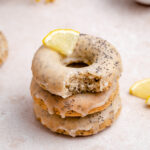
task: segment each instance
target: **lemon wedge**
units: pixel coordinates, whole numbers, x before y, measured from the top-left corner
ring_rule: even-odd
[[[150,106],[150,96],[146,99],[145,103]]]
[[[44,37],[43,41],[43,45],[44,45],[66,56],[72,54],[74,48],[77,42],[79,36],[79,32],[71,29],[58,29],[54,30],[49,33]]]
[[[46,3],[55,1],[53,0],[45,0]],[[40,2],[40,0],[36,0],[36,2]]]
[[[147,99],[148,96],[150,96],[150,77],[149,79],[145,79],[137,82],[132,85],[129,91],[130,93],[131,94],[138,97],[145,99]]]

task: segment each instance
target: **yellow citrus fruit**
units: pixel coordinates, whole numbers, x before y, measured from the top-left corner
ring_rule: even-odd
[[[149,79],[145,79],[140,81],[138,81],[132,85],[129,91],[130,93],[131,94],[138,97],[145,99],[149,96],[150,96],[150,77]]]
[[[145,103],[150,106],[150,96],[146,99]]]
[[[50,2],[54,2],[54,0],[45,0],[46,3]],[[36,2],[40,2],[40,0],[36,0]]]
[[[64,55],[66,55],[66,56],[71,54],[72,53],[75,46],[77,42],[79,36],[79,32],[71,29],[57,29],[52,31],[45,36],[43,40],[43,44],[51,49],[56,51]]]

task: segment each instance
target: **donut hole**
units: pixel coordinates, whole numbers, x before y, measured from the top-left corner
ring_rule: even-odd
[[[65,58],[61,60],[62,64],[66,66],[66,67],[73,68],[82,68],[87,67],[91,65],[93,65],[91,64],[93,63],[88,60],[84,58],[78,57],[69,57]]]
[[[87,63],[81,62],[72,62],[66,65],[67,67],[76,68],[81,68],[89,66]]]

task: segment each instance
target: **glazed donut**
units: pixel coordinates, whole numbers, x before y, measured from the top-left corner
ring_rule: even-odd
[[[102,111],[103,110],[109,106],[115,98],[118,93],[118,83],[115,81],[112,85],[107,91],[99,93],[86,93],[74,95],[64,99],[62,97],[54,95],[44,90],[33,80],[32,79],[31,88],[31,94],[36,104],[37,102],[41,107],[41,108],[49,112],[49,114],[55,114],[59,115],[63,118],[68,117],[77,117],[81,116],[83,117],[89,114],[91,114]]]
[[[6,39],[2,32],[0,32],[0,65],[5,61],[8,55],[8,47]]]
[[[66,57],[65,57],[58,53],[44,46],[41,46],[34,56],[32,64],[32,68],[33,76],[36,82],[43,88],[47,90],[51,93],[65,98],[72,95],[79,93],[92,92],[99,92],[104,91],[109,88],[114,80],[120,76],[122,70],[121,59],[119,54],[113,46],[105,40],[92,36],[84,34],[80,34],[74,50],[72,54]],[[89,65],[85,67],[77,68],[69,67],[69,65],[75,63],[83,63]]]
[[[86,116],[87,117],[77,117],[73,118],[69,117],[65,118],[61,118],[60,116],[56,115],[51,115],[46,111],[41,108],[38,104],[34,103],[34,109],[36,117],[41,121],[41,123],[51,130],[51,131],[56,132],[63,134],[69,135],[74,137],[77,136],[85,136],[95,134],[107,127],[111,125],[112,123],[116,118],[119,114],[121,107],[121,101],[119,96],[117,96],[110,106],[101,112]]]

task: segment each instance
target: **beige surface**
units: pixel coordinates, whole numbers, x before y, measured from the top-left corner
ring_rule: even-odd
[[[80,2],[76,0],[58,0],[53,4],[45,5],[41,3],[35,4],[29,0],[0,0],[0,29],[3,31],[7,38],[9,43],[9,56],[7,60],[0,69],[0,142],[0,149],[5,150],[41,150],[45,149],[52,150],[76,150],[78,146],[78,150],[124,150],[128,149],[135,150],[149,150],[150,146],[150,109],[146,108],[144,102],[140,99],[128,95],[128,91],[129,87],[134,81],[145,78],[150,77],[150,8],[140,6],[133,3],[129,0],[80,0]],[[115,45],[121,54],[123,62],[124,71],[120,81],[120,88],[123,107],[119,119],[114,123],[112,127],[97,135],[85,138],[70,138],[63,136],[59,136],[50,132],[42,126],[34,117],[32,106],[32,100],[29,89],[30,81],[32,77],[30,69],[33,55],[36,50],[41,44],[41,38],[54,28],[72,28],[81,31],[81,32],[103,37]]]

